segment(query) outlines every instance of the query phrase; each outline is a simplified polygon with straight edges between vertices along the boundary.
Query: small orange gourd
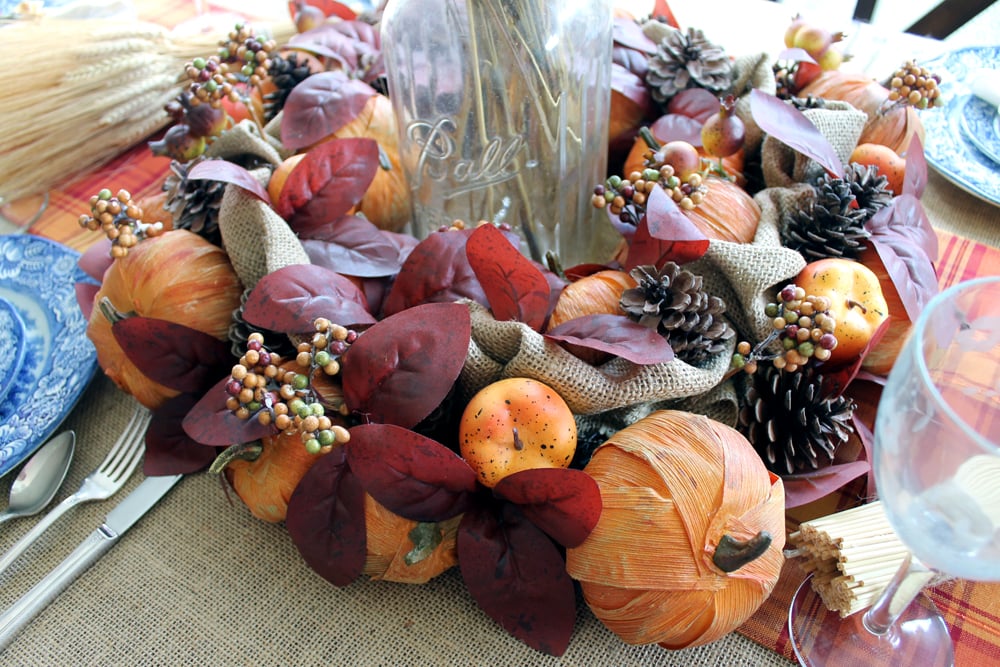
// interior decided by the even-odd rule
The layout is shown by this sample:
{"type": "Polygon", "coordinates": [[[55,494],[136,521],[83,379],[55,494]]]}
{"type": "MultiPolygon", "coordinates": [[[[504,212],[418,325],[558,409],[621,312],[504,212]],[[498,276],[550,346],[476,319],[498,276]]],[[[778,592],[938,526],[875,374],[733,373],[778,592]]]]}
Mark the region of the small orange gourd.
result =
{"type": "Polygon", "coordinates": [[[736,430],[706,417],[678,411],[657,411],[618,432],[597,449],[585,470],[597,481],[604,506],[598,524],[581,546],[567,550],[567,572],[581,584],[586,602],[597,617],[627,644],[656,644],[673,649],[710,643],[740,626],[770,595],[782,569],[785,530],[784,493],[781,479],[769,473],[749,442],[736,430]]]}
{"type": "Polygon", "coordinates": [[[734,182],[713,176],[709,176],[703,181],[709,190],[702,202],[692,209],[683,211],[690,221],[710,239],[739,243],[751,243],[755,237],[761,214],[760,207],[747,192],[734,182]]]}
{"type": "Polygon", "coordinates": [[[462,515],[437,523],[423,523],[404,518],[390,511],[366,494],[365,501],[366,543],[367,552],[364,573],[374,579],[381,579],[401,583],[422,584],[457,564],[456,541],[457,529],[462,515]]]}
{"type": "Polygon", "coordinates": [[[157,237],[144,240],[130,250],[126,256],[115,260],[105,272],[87,328],[87,334],[96,347],[99,365],[116,384],[148,408],[154,409],[179,393],[147,378],[125,355],[112,333],[112,318],[131,314],[170,321],[205,333],[225,341],[233,312],[239,305],[243,288],[224,251],[195,233],[181,229],[168,231],[157,237]]]}
{"type": "Polygon", "coordinates": [[[587,315],[600,314],[622,314],[619,302],[622,294],[625,290],[634,288],[638,283],[625,271],[608,269],[591,274],[570,283],[562,290],[549,320],[548,328],[553,328],[569,320],[587,315]]]}

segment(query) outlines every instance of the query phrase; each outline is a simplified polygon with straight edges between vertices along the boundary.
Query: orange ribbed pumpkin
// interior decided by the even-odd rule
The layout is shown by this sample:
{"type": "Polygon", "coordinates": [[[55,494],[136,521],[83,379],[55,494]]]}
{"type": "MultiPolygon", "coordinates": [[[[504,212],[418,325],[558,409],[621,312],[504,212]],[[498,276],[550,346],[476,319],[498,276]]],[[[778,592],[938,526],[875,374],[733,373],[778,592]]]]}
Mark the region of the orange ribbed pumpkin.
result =
{"type": "Polygon", "coordinates": [[[87,334],[96,347],[99,365],[117,385],[151,410],[179,393],[146,377],[125,355],[112,334],[111,323],[100,305],[105,299],[112,309],[124,315],[132,314],[175,322],[225,341],[234,310],[239,306],[243,288],[223,250],[194,233],[183,229],[168,231],[157,237],[145,240],[129,250],[127,256],[115,260],[105,273],[88,325],[87,334]]]}
{"type": "Polygon", "coordinates": [[[555,307],[550,317],[548,327],[553,328],[569,320],[587,315],[600,314],[622,314],[619,302],[623,292],[636,286],[636,281],[627,272],[608,269],[585,276],[567,285],[560,294],[555,307]]]}
{"type": "Polygon", "coordinates": [[[741,243],[748,243],[753,240],[760,220],[761,212],[760,208],[750,195],[736,183],[713,176],[708,176],[704,181],[708,191],[703,201],[691,210],[684,210],[684,214],[710,239],[741,243]]]}
{"type": "Polygon", "coordinates": [[[401,517],[390,511],[366,494],[365,507],[367,555],[363,573],[374,579],[381,579],[401,583],[422,584],[457,564],[456,537],[460,515],[439,523],[421,523],[401,517]]]}
{"type": "Polygon", "coordinates": [[[737,628],[758,609],[776,585],[784,560],[785,523],[783,486],[780,478],[769,473],[749,442],[735,430],[706,417],[678,411],[657,411],[619,432],[598,448],[585,469],[599,484],[604,509],[598,523],[581,547],[567,549],[567,572],[580,583],[587,604],[600,621],[628,644],[656,643],[672,650],[712,642],[737,628]]]}

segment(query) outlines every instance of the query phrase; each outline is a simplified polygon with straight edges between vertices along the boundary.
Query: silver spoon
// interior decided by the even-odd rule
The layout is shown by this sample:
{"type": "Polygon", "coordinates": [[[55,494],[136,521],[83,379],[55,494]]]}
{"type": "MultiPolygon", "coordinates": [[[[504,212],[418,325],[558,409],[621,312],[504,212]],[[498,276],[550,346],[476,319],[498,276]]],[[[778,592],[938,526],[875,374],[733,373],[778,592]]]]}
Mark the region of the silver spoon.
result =
{"type": "Polygon", "coordinates": [[[11,486],[8,510],[0,514],[0,524],[13,518],[30,516],[39,513],[53,498],[66,477],[75,450],[75,432],[65,431],[49,441],[38,450],[24,466],[11,486]]]}

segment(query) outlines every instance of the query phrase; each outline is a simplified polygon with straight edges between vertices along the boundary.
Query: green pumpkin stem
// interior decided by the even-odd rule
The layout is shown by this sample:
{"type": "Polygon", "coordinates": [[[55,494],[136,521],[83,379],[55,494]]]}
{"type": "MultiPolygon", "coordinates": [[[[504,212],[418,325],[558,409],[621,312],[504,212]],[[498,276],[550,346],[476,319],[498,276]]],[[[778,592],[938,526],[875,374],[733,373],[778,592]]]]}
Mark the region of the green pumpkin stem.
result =
{"type": "Polygon", "coordinates": [[[414,546],[404,557],[405,565],[412,566],[430,556],[443,540],[443,533],[438,523],[434,522],[418,522],[411,530],[408,535],[414,546]]]}
{"type": "Polygon", "coordinates": [[[652,133],[648,127],[644,126],[639,129],[639,136],[642,138],[649,148],[655,151],[659,150],[662,146],[652,133]]]}
{"type": "Polygon", "coordinates": [[[232,445],[227,448],[217,456],[209,468],[209,472],[213,474],[219,474],[233,461],[238,459],[242,460],[253,461],[257,459],[263,451],[263,445],[259,440],[247,443],[240,443],[232,445]]]}
{"type": "Polygon", "coordinates": [[[134,310],[124,313],[118,310],[111,302],[109,298],[105,296],[98,301],[98,306],[102,314],[112,325],[127,318],[136,316],[137,314],[134,310]]]}
{"type": "Polygon", "coordinates": [[[746,540],[739,540],[727,534],[722,536],[713,556],[713,563],[721,570],[728,573],[733,572],[764,554],[772,543],[772,537],[768,531],[760,531],[758,534],[746,540]]]}

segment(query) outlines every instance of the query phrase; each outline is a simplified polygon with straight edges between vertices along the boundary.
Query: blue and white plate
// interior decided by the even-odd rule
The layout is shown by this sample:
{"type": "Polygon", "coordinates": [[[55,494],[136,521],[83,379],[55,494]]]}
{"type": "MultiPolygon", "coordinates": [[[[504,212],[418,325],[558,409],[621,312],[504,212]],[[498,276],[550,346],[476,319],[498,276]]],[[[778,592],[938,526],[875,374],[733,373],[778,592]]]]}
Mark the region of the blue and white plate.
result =
{"type": "Polygon", "coordinates": [[[920,117],[925,129],[925,153],[928,164],[950,181],[971,194],[1000,207],[1000,166],[971,142],[963,128],[964,109],[972,94],[967,84],[970,73],[985,68],[996,67],[1000,60],[1000,45],[958,49],[921,64],[942,77],[941,89],[947,104],[937,108],[921,111],[920,117]]]}
{"type": "Polygon", "coordinates": [[[966,138],[1000,167],[1000,111],[994,105],[974,95],[967,98],[962,110],[962,128],[965,133],[966,138]]]}
{"type": "Polygon", "coordinates": [[[0,476],[9,472],[34,452],[53,433],[76,404],[97,368],[96,350],[86,335],[86,322],[77,303],[75,282],[94,282],[76,265],[79,255],[76,251],[41,237],[21,234],[0,237],[0,298],[11,304],[24,324],[21,344],[25,349],[23,362],[14,375],[7,395],[0,405],[0,476]]]}
{"type": "Polygon", "coordinates": [[[0,341],[6,341],[6,354],[0,354],[0,405],[13,385],[26,357],[27,349],[24,324],[17,309],[7,300],[0,298],[0,341]]]}

